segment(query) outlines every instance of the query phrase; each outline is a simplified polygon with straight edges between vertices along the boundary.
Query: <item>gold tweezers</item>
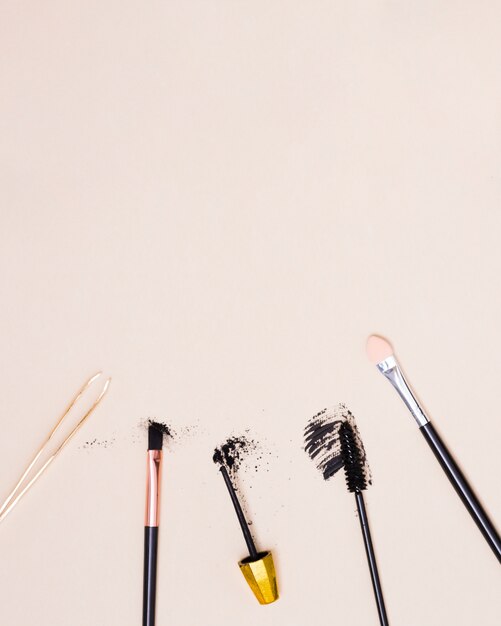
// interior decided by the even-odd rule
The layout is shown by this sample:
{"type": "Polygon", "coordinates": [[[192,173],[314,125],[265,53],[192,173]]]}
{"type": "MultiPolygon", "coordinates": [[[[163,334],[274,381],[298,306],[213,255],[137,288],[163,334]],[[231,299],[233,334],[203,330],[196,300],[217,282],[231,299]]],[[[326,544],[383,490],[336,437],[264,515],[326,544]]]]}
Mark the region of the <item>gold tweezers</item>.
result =
{"type": "Polygon", "coordinates": [[[38,479],[59,454],[80,428],[99,404],[106,393],[112,378],[106,379],[104,386],[98,397],[72,430],[55,451],[28,482],[23,486],[28,476],[45,449],[73,407],[89,388],[93,382],[101,376],[103,372],[98,372],[93,376],[84,384],[70,403],[42,445],[37,453],[24,472],[16,485],[0,507],[0,523],[11,512],[14,507],[38,479]]]}

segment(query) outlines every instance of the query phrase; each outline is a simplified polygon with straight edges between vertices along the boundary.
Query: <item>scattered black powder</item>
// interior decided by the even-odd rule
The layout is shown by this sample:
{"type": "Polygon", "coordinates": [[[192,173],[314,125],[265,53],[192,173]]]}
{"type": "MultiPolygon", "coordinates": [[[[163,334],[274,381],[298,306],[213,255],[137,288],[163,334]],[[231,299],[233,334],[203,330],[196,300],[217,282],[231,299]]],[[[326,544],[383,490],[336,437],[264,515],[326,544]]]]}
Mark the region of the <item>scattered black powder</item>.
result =
{"type": "Polygon", "coordinates": [[[91,440],[85,441],[81,448],[84,449],[107,448],[111,446],[115,443],[115,436],[114,438],[103,440],[99,440],[95,438],[91,440]]]}
{"type": "MultiPolygon", "coordinates": [[[[241,489],[242,479],[246,482],[244,476],[249,472],[257,472],[263,467],[263,463],[268,466],[269,462],[264,460],[264,455],[272,454],[269,452],[264,453],[260,444],[249,435],[250,430],[246,430],[243,435],[235,436],[230,436],[227,440],[214,450],[213,461],[218,467],[225,467],[230,477],[233,488],[239,494],[238,498],[243,511],[248,527],[252,526],[251,516],[245,491],[241,489]],[[252,456],[252,463],[247,462],[252,456]]],[[[253,490],[253,485],[247,483],[247,489],[253,490]]]]}
{"type": "Polygon", "coordinates": [[[371,474],[362,440],[353,414],[343,403],[328,409],[324,409],[312,417],[304,431],[305,445],[305,450],[321,472],[325,480],[329,479],[343,467],[344,463],[341,452],[340,429],[343,424],[348,423],[352,432],[358,451],[360,460],[367,483],[372,484],[371,474]]]}
{"type": "MultiPolygon", "coordinates": [[[[246,458],[258,450],[258,445],[256,441],[245,435],[233,436],[229,438],[221,445],[214,450],[213,459],[214,463],[221,466],[224,466],[231,475],[235,475],[238,471],[246,458]]],[[[257,461],[262,460],[262,454],[257,457],[257,461]]],[[[254,465],[256,472],[259,465],[254,465]]]]}

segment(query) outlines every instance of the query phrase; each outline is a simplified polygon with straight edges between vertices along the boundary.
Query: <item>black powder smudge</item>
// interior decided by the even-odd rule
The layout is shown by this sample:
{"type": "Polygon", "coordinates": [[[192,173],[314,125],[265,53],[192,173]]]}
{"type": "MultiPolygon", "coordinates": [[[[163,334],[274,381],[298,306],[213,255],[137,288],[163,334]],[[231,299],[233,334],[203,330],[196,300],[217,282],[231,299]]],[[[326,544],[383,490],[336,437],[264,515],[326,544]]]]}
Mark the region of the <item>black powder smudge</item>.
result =
{"type": "MultiPolygon", "coordinates": [[[[256,451],[259,448],[256,442],[245,435],[229,437],[225,442],[214,450],[213,459],[215,464],[226,468],[229,474],[235,476],[245,459],[256,451]]],[[[262,456],[257,459],[260,460],[262,456]]],[[[254,467],[257,469],[257,465],[254,467]]]]}
{"type": "Polygon", "coordinates": [[[364,472],[368,484],[372,484],[372,478],[365,451],[354,416],[344,403],[328,409],[324,409],[311,418],[304,432],[305,445],[304,449],[317,466],[326,481],[337,473],[344,466],[341,452],[340,431],[341,425],[347,422],[353,431],[360,454],[364,472]]]}

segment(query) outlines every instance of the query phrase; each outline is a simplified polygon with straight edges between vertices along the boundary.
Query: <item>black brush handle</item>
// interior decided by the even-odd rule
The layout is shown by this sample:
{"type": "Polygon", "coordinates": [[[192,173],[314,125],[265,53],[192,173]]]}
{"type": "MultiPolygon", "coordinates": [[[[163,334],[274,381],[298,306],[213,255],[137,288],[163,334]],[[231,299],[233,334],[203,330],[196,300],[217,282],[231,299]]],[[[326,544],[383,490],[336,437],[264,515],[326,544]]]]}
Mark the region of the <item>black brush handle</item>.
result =
{"type": "Polygon", "coordinates": [[[231,498],[246,544],[250,555],[253,559],[257,559],[258,555],[258,552],[253,539],[244,514],[236,493],[236,491],[233,485],[230,477],[225,467],[221,465],[220,471],[223,477],[231,498]]]}
{"type": "Polygon", "coordinates": [[[363,497],[363,492],[357,491],[355,494],[360,523],[363,536],[370,573],[380,622],[381,626],[389,626],[380,579],[379,576],[375,554],[372,542],[368,518],[363,497]]]}
{"type": "Polygon", "coordinates": [[[435,429],[429,421],[428,423],[419,428],[422,433],[457,493],[497,558],[501,563],[501,540],[499,535],[460,469],[447,449],[444,443],[435,429]]]}
{"type": "Polygon", "coordinates": [[[144,556],[143,600],[143,626],[154,626],[155,622],[155,609],[156,589],[157,567],[158,531],[158,527],[147,527],[145,529],[144,556]]]}

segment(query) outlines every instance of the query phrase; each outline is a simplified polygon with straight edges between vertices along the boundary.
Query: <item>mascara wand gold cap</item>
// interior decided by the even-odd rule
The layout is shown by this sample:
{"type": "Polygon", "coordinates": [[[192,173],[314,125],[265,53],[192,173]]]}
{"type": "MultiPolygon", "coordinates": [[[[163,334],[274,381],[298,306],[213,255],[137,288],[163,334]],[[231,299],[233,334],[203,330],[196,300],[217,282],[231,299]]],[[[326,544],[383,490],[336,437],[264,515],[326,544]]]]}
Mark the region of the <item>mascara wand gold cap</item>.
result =
{"type": "Polygon", "coordinates": [[[279,598],[276,575],[272,554],[270,551],[259,553],[256,558],[248,557],[239,562],[239,566],[249,586],[260,604],[271,604],[279,598]]]}

